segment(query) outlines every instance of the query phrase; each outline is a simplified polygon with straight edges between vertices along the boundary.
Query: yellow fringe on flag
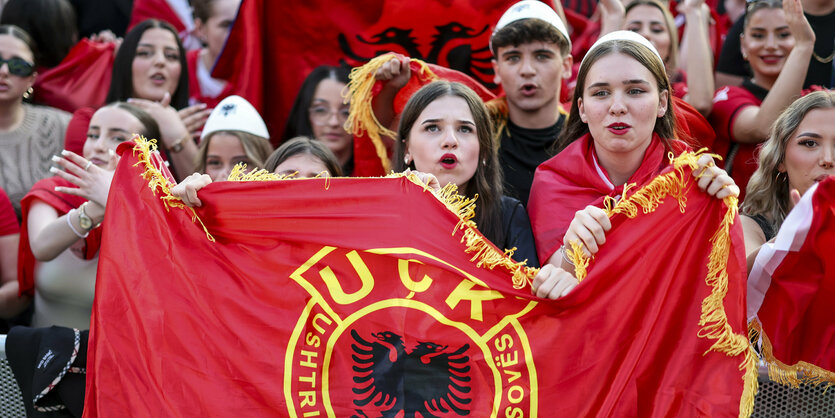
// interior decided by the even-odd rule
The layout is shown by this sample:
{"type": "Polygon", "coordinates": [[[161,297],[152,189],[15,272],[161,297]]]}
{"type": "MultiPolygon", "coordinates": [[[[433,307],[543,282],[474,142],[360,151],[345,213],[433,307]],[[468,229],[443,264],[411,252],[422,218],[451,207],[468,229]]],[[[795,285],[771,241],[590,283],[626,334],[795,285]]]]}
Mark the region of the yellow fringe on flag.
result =
{"type": "MultiPolygon", "coordinates": [[[[385,146],[382,141],[381,134],[395,139],[396,133],[380,124],[373,111],[372,103],[373,99],[373,88],[376,82],[375,73],[387,62],[393,59],[397,59],[394,54],[385,54],[371,60],[364,65],[353,69],[350,74],[350,80],[343,95],[345,103],[351,102],[349,115],[343,128],[354,135],[359,136],[366,132],[374,145],[378,156],[381,160],[385,172],[389,172],[390,164],[385,146]]],[[[416,75],[422,82],[439,79],[423,61],[412,58],[411,62],[419,63],[420,69],[416,75]]]]}
{"type": "MultiPolygon", "coordinates": [[[[729,356],[745,355],[739,369],[744,371],[744,387],[740,402],[739,417],[749,417],[753,411],[754,399],[757,389],[757,357],[746,336],[734,333],[728,321],[723,302],[728,286],[727,260],[730,252],[730,228],[736,216],[738,208],[738,199],[732,195],[723,199],[728,208],[719,227],[710,240],[712,246],[708,261],[708,271],[705,281],[712,292],[702,301],[699,337],[715,341],[705,354],[711,351],[721,352],[729,356]]],[[[636,185],[625,185],[621,200],[615,203],[612,198],[604,200],[604,210],[609,217],[621,213],[631,219],[637,216],[639,206],[645,215],[656,210],[666,197],[670,196],[678,200],[680,212],[684,213],[686,205],[686,193],[692,185],[684,169],[689,167],[690,171],[698,169],[698,158],[704,154],[704,149],[697,152],[686,152],[677,157],[669,156],[674,169],[670,172],[654,179],[647,185],[627,197],[627,192],[636,185]]],[[[575,265],[575,272],[578,279],[585,278],[589,260],[585,256],[579,243],[571,242],[572,247],[568,255],[575,265]]],[[[719,157],[711,154],[715,158],[719,157]]]]}
{"type": "Polygon", "coordinates": [[[459,221],[452,233],[454,235],[459,229],[463,229],[464,233],[461,242],[466,244],[466,253],[473,254],[470,261],[476,262],[476,266],[480,268],[484,267],[491,270],[497,267],[502,267],[512,274],[513,285],[516,290],[529,286],[539,269],[527,266],[525,261],[516,262],[511,258],[516,248],[499,251],[494,245],[477,231],[475,222],[471,220],[475,214],[477,195],[473,198],[468,198],[457,193],[457,185],[450,183],[435,192],[427,186],[413,173],[395,173],[386,177],[399,177],[404,176],[414,183],[433,193],[450,211],[458,216],[459,221]]]}
{"type": "Polygon", "coordinates": [[[151,153],[156,151],[157,148],[155,139],[148,140],[143,137],[135,134],[132,139],[136,144],[133,149],[134,155],[139,154],[137,163],[134,165],[144,165],[144,170],[142,177],[148,181],[148,186],[156,196],[158,192],[162,194],[160,198],[164,204],[166,211],[168,211],[172,208],[177,208],[190,211],[193,222],[199,222],[210,241],[215,242],[215,240],[206,227],[193,208],[185,206],[180,199],[170,194],[170,189],[173,185],[165,177],[154,165],[151,161],[151,153]]]}
{"type": "Polygon", "coordinates": [[[800,384],[819,385],[825,385],[824,392],[835,384],[835,373],[810,363],[801,361],[792,365],[788,365],[775,358],[773,352],[773,346],[770,340],[762,331],[761,325],[757,319],[753,319],[748,325],[750,342],[760,338],[762,339],[762,357],[768,366],[769,379],[780,384],[793,387],[798,388],[800,384]]]}

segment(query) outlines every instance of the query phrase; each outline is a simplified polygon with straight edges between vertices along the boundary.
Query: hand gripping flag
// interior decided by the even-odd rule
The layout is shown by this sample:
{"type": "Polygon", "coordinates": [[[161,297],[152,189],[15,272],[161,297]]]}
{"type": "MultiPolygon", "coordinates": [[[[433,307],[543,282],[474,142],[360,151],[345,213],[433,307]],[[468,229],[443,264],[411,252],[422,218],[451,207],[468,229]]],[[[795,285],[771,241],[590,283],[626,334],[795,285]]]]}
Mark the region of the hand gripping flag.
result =
{"type": "MultiPolygon", "coordinates": [[[[512,260],[484,239],[468,219],[474,206],[447,188],[436,195],[403,175],[377,179],[334,178],[213,183],[199,192],[204,206],[191,212],[168,194],[170,184],[151,155],[147,141],[136,145],[124,143],[108,202],[90,338],[85,416],[173,416],[405,417],[670,416],[738,416],[744,387],[742,363],[749,360],[744,329],[741,239],[738,229],[730,226],[736,207],[702,195],[694,185],[687,165],[662,182],[675,185],[663,201],[649,199],[649,209],[613,216],[614,226],[600,255],[588,265],[588,277],[570,294],[557,302],[532,298],[527,284],[535,272],[512,260]]],[[[267,178],[269,174],[232,175],[240,180],[267,178]]],[[[622,202],[639,202],[640,190],[622,202]]]]}
{"type": "Polygon", "coordinates": [[[748,306],[749,328],[753,338],[760,337],[761,353],[769,368],[771,380],[796,387],[801,383],[823,384],[829,386],[835,383],[835,308],[835,259],[832,255],[832,249],[835,245],[835,178],[829,177],[808,190],[784,221],[774,243],[763,244],[759,252],[748,280],[748,306]]]}

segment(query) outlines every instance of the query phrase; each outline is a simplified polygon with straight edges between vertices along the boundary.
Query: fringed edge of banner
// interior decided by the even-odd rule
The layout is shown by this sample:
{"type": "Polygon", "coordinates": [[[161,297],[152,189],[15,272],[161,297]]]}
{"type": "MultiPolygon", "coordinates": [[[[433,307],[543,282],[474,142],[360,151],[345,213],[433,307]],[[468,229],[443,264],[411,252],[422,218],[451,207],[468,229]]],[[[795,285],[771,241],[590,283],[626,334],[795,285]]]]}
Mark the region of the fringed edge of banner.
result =
{"type": "MultiPolygon", "coordinates": [[[[343,94],[345,103],[351,102],[349,115],[344,125],[345,129],[354,135],[359,136],[366,132],[374,145],[378,156],[381,160],[385,172],[389,172],[390,166],[386,148],[381,139],[381,135],[392,137],[396,137],[396,133],[388,128],[381,125],[373,111],[372,101],[374,97],[373,90],[376,80],[374,75],[381,66],[392,59],[397,59],[395,54],[386,54],[375,58],[362,66],[352,69],[349,76],[350,80],[343,94]]],[[[439,78],[423,61],[412,58],[410,62],[415,62],[421,67],[417,75],[422,81],[429,79],[433,80],[439,78]]]]}
{"type": "Polygon", "coordinates": [[[766,334],[762,330],[761,325],[757,319],[753,319],[748,323],[749,337],[750,341],[761,338],[762,342],[762,346],[761,353],[768,369],[769,379],[782,385],[798,388],[800,384],[805,384],[817,386],[824,385],[824,392],[828,390],[831,386],[835,385],[835,373],[824,368],[810,363],[801,361],[789,366],[776,358],[773,353],[773,346],[766,334]]]}
{"type": "Polygon", "coordinates": [[[209,232],[205,225],[194,209],[183,204],[180,199],[170,194],[170,190],[173,184],[168,181],[159,169],[155,166],[151,160],[151,153],[156,151],[157,148],[155,139],[148,140],[141,136],[135,135],[132,139],[135,144],[133,151],[134,155],[138,155],[138,161],[133,166],[144,165],[142,176],[148,183],[148,187],[153,191],[154,195],[161,194],[160,199],[163,203],[167,212],[172,208],[176,208],[184,210],[191,213],[192,222],[199,222],[205,233],[209,241],[215,242],[214,238],[209,232]]]}
{"type": "MultiPolygon", "coordinates": [[[[716,340],[704,354],[714,350],[732,357],[739,355],[744,356],[739,368],[743,373],[744,388],[740,401],[739,417],[749,417],[753,411],[754,399],[757,389],[757,356],[745,335],[734,333],[729,323],[723,303],[728,287],[727,261],[730,251],[730,228],[734,221],[738,208],[738,197],[730,196],[724,199],[727,209],[718,229],[711,238],[712,247],[708,259],[708,271],[705,282],[712,291],[702,302],[698,337],[716,340]]],[[[692,185],[687,179],[684,168],[688,167],[691,171],[697,168],[699,157],[706,154],[705,149],[694,152],[685,152],[675,158],[670,152],[669,157],[673,168],[672,172],[656,177],[647,185],[627,197],[627,192],[636,185],[625,185],[621,200],[616,202],[611,197],[604,200],[604,210],[610,218],[615,214],[623,214],[631,219],[637,216],[639,206],[645,214],[653,212],[668,195],[678,200],[680,212],[684,213],[686,206],[686,193],[692,185]]],[[[572,242],[568,255],[574,263],[576,276],[585,278],[589,260],[585,256],[579,243],[572,242]]],[[[719,157],[709,153],[714,159],[719,157]]]]}
{"type": "Polygon", "coordinates": [[[497,249],[490,241],[477,231],[477,226],[473,220],[478,194],[473,198],[468,198],[457,193],[457,185],[450,183],[436,192],[423,183],[415,173],[395,173],[388,176],[397,177],[402,176],[421,186],[426,190],[431,192],[453,213],[460,219],[452,232],[453,236],[457,230],[463,230],[463,235],[460,241],[466,245],[466,252],[472,255],[471,261],[476,263],[476,267],[492,270],[497,267],[503,268],[512,274],[513,288],[522,289],[530,284],[540,269],[527,266],[525,261],[515,261],[511,258],[516,248],[501,250],[497,249]]]}

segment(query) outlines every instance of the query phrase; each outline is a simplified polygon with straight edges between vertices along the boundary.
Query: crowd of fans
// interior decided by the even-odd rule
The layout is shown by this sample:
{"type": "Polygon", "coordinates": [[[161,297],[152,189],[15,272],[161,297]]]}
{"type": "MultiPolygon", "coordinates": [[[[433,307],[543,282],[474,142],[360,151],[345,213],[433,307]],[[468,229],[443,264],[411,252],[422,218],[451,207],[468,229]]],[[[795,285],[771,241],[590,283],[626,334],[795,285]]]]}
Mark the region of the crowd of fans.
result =
{"type": "MultiPolygon", "coordinates": [[[[787,213],[813,183],[835,173],[835,93],[830,92],[835,80],[835,2],[824,0],[617,0],[545,2],[526,0],[511,6],[494,27],[490,42],[499,97],[486,103],[467,85],[443,80],[429,83],[413,94],[400,114],[394,111],[394,97],[412,78],[408,57],[393,56],[373,76],[383,84],[372,105],[378,122],[396,133],[388,150],[393,171],[414,171],[431,187],[457,184],[459,194],[478,198],[475,220],[482,233],[500,248],[516,248],[515,257],[542,269],[531,287],[535,296],[559,299],[577,285],[565,246],[577,241],[589,255],[597,252],[611,226],[600,204],[604,196],[618,197],[627,183],[644,184],[668,165],[667,154],[706,147],[722,159],[700,158],[698,186],[714,197],[740,196],[749,264],[761,245],[773,238],[787,213]]],[[[225,181],[235,164],[298,177],[350,175],[354,169],[354,136],[344,128],[351,111],[350,97],[343,99],[351,68],[323,65],[313,70],[302,83],[276,150],[261,115],[243,98],[232,95],[234,85],[210,75],[236,17],[241,0],[191,0],[194,32],[203,46],[187,51],[180,34],[168,21],[149,19],[129,28],[117,9],[96,14],[67,0],[8,0],[0,18],[0,316],[10,324],[89,328],[101,232],[110,184],[117,161],[116,147],[136,134],[155,139],[179,184],[172,192],[189,205],[200,206],[199,190],[210,182],[225,181]],[[79,64],[75,71],[103,83],[97,92],[78,92],[50,81],[50,75],[83,46],[112,57],[109,68],[79,64]],[[92,16],[114,14],[103,26],[92,16]]]]}

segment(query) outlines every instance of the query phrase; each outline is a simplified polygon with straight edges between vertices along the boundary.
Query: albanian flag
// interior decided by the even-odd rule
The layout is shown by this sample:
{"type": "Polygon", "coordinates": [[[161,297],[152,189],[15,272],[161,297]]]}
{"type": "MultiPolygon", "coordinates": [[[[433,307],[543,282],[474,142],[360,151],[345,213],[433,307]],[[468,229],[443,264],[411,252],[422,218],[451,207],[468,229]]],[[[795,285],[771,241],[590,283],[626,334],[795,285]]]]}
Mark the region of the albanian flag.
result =
{"type": "MultiPolygon", "coordinates": [[[[705,196],[692,183],[689,165],[677,165],[675,171],[618,203],[606,247],[587,267],[587,277],[570,295],[553,302],[532,297],[527,285],[535,272],[510,258],[487,241],[469,220],[474,204],[446,188],[436,195],[402,174],[380,179],[332,178],[214,183],[199,191],[204,207],[191,211],[167,194],[171,184],[146,141],[120,146],[121,158],[108,201],[92,322],[85,416],[194,416],[403,417],[644,416],[748,416],[753,398],[753,364],[744,331],[741,237],[733,222],[736,207],[705,196]]],[[[236,174],[237,180],[265,180],[273,174],[236,174]]]]}
{"type": "Polygon", "coordinates": [[[284,123],[303,80],[311,70],[320,65],[336,65],[343,62],[356,67],[382,54],[393,52],[465,73],[489,88],[495,89],[488,42],[493,28],[501,15],[516,0],[477,0],[459,1],[435,0],[414,2],[393,0],[359,0],[348,2],[335,0],[286,1],[244,0],[226,44],[213,72],[214,76],[228,80],[237,89],[232,93],[243,96],[257,108],[267,122],[270,133],[284,132],[284,123]]]}
{"type": "Polygon", "coordinates": [[[829,177],[808,190],[784,221],[774,243],[763,244],[758,254],[749,278],[748,304],[749,328],[753,336],[760,335],[762,356],[769,365],[769,374],[772,380],[796,387],[801,383],[835,385],[835,305],[835,257],[831,256],[835,244],[835,178],[829,177]]]}

